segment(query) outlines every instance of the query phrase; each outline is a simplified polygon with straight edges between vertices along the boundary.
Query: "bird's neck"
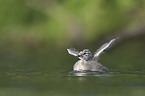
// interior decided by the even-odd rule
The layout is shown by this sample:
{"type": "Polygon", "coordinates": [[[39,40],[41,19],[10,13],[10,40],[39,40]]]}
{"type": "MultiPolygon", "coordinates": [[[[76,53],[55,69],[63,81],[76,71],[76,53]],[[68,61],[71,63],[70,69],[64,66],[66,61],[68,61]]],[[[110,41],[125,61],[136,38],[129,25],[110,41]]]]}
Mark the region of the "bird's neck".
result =
{"type": "Polygon", "coordinates": [[[87,60],[81,59],[81,64],[84,65],[85,65],[86,61],[87,60]]]}

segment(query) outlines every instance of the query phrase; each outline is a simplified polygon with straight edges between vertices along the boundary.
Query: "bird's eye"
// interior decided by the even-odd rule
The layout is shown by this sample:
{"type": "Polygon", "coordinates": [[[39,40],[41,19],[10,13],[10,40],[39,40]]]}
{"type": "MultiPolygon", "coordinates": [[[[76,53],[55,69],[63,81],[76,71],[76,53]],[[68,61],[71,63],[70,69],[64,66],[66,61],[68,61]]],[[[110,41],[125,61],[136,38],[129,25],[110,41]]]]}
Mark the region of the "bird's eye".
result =
{"type": "Polygon", "coordinates": [[[88,55],[88,53],[84,53],[83,55],[88,55]]]}

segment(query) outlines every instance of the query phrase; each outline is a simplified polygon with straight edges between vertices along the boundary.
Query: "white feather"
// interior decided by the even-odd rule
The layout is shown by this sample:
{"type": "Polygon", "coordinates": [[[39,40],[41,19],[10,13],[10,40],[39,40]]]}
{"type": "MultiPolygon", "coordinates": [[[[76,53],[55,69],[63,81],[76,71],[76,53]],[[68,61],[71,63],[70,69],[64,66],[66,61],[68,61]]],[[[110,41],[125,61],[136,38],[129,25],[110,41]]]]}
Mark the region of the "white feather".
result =
{"type": "Polygon", "coordinates": [[[78,56],[79,52],[75,50],[77,49],[73,48],[69,48],[71,49],[67,49],[68,53],[75,56],[78,56]]]}
{"type": "Polygon", "coordinates": [[[117,39],[119,38],[114,38],[116,39],[113,39],[108,43],[103,44],[95,53],[94,56],[95,59],[97,57],[106,49],[117,39]]]}

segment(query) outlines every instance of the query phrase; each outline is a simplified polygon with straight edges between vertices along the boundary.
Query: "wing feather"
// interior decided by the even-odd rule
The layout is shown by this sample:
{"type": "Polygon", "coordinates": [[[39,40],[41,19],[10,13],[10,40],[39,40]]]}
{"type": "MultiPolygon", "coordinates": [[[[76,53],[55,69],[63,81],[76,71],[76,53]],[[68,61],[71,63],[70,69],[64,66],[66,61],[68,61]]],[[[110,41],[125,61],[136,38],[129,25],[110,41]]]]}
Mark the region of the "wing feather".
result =
{"type": "Polygon", "coordinates": [[[98,58],[101,53],[106,49],[109,48],[112,43],[117,39],[119,38],[115,38],[113,39],[108,43],[103,44],[95,53],[94,56],[94,58],[98,58]]]}
{"type": "Polygon", "coordinates": [[[78,51],[74,48],[69,48],[71,49],[67,49],[68,53],[75,56],[78,56],[79,52],[80,51],[78,51]]]}

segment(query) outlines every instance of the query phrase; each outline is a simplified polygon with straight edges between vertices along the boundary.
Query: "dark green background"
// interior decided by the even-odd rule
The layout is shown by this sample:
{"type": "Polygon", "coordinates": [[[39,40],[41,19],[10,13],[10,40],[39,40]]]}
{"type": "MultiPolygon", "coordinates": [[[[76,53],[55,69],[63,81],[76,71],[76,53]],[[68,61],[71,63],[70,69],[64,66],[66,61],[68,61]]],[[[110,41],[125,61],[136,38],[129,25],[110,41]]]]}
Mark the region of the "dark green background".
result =
{"type": "Polygon", "coordinates": [[[145,83],[145,35],[145,0],[0,0],[0,95],[3,96],[145,96],[145,83]],[[94,52],[103,44],[116,37],[120,37],[113,45],[100,56],[99,62],[110,70],[110,73],[103,74],[101,73],[76,73],[72,72],[73,66],[78,59],[67,52],[66,48],[74,47],[78,49],[79,51],[87,48],[94,52]]]}

